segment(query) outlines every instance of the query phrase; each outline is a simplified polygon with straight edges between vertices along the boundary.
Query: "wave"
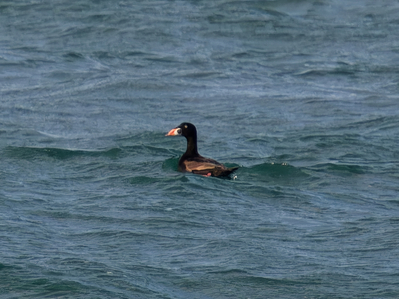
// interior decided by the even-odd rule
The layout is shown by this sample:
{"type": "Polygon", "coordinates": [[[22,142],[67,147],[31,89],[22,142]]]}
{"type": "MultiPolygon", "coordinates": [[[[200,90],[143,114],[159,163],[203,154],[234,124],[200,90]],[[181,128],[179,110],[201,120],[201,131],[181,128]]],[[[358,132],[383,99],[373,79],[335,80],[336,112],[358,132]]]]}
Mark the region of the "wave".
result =
{"type": "MultiPolygon", "coordinates": [[[[271,182],[288,183],[290,184],[304,180],[311,176],[306,169],[297,167],[284,163],[262,163],[247,167],[232,163],[225,163],[226,166],[231,167],[238,166],[239,168],[235,171],[234,175],[223,179],[231,179],[244,182],[249,182],[256,185],[258,181],[262,186],[264,182],[271,182]]],[[[178,161],[178,157],[174,157],[164,161],[162,168],[171,173],[178,173],[177,167],[178,161]]],[[[151,179],[146,177],[142,177],[136,178],[132,181],[146,183],[151,182],[151,179]]]]}
{"type": "Polygon", "coordinates": [[[368,172],[369,171],[369,167],[368,166],[364,166],[353,164],[342,164],[328,163],[324,163],[322,164],[318,164],[310,168],[318,172],[322,171],[323,172],[329,172],[345,174],[364,174],[368,172]]]}
{"type": "Polygon", "coordinates": [[[9,146],[5,148],[6,155],[15,158],[25,159],[36,158],[42,156],[52,157],[53,158],[62,160],[72,158],[78,156],[89,156],[93,157],[102,156],[113,158],[117,157],[122,150],[119,148],[114,148],[103,150],[92,150],[72,149],[68,149],[48,147],[23,147],[9,146]]]}

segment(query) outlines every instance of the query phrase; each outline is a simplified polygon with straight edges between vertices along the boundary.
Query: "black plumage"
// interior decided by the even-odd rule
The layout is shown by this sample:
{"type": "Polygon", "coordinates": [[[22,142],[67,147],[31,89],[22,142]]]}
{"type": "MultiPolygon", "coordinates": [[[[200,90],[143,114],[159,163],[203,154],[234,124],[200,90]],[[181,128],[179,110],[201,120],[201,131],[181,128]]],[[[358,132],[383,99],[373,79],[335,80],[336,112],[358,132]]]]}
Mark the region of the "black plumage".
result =
{"type": "Polygon", "coordinates": [[[179,171],[186,172],[190,172],[206,176],[213,176],[217,177],[222,176],[227,176],[234,172],[239,167],[233,167],[229,168],[218,162],[212,159],[201,156],[198,152],[197,145],[197,132],[196,128],[193,124],[189,123],[183,123],[171,130],[165,136],[175,136],[179,135],[184,136],[187,140],[187,147],[186,151],[182,156],[179,161],[178,166],[179,171]]]}

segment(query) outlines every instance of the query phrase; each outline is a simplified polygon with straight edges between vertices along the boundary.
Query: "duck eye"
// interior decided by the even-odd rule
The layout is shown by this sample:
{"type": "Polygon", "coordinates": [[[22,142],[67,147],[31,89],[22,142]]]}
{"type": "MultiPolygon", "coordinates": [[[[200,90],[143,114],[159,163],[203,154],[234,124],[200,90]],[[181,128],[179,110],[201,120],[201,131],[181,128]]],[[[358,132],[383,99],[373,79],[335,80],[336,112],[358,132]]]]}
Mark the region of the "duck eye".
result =
{"type": "Polygon", "coordinates": [[[187,129],[189,127],[186,125],[184,125],[184,128],[187,129]]]}

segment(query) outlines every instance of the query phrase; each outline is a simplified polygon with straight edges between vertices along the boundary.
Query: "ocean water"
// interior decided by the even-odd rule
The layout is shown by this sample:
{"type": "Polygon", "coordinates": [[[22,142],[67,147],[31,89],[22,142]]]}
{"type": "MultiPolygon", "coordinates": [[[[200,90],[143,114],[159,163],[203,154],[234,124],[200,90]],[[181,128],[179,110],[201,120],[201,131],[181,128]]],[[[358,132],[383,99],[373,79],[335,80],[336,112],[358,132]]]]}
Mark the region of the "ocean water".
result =
{"type": "Polygon", "coordinates": [[[0,298],[399,298],[399,20],[399,3],[395,1],[290,0],[276,1],[88,1],[21,1],[0,2],[0,298]],[[186,146],[184,138],[165,137],[166,132],[184,121],[193,122],[198,128],[200,153],[231,166],[240,166],[234,179],[209,178],[177,172],[177,163],[186,146]]]}

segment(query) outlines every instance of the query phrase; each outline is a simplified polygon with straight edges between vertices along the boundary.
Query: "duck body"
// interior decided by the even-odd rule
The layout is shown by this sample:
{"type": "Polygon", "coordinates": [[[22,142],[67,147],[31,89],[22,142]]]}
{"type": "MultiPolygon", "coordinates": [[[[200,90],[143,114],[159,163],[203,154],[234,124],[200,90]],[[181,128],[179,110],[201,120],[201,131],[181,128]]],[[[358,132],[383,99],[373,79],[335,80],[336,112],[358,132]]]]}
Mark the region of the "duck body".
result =
{"type": "Polygon", "coordinates": [[[218,162],[212,159],[201,156],[198,152],[197,145],[197,132],[196,128],[193,124],[189,123],[182,123],[177,127],[169,131],[165,136],[176,136],[180,135],[185,137],[187,140],[187,147],[186,151],[179,160],[178,166],[178,170],[184,172],[190,172],[201,175],[206,176],[214,176],[216,177],[227,176],[234,172],[239,167],[233,167],[229,168],[218,162]]]}

